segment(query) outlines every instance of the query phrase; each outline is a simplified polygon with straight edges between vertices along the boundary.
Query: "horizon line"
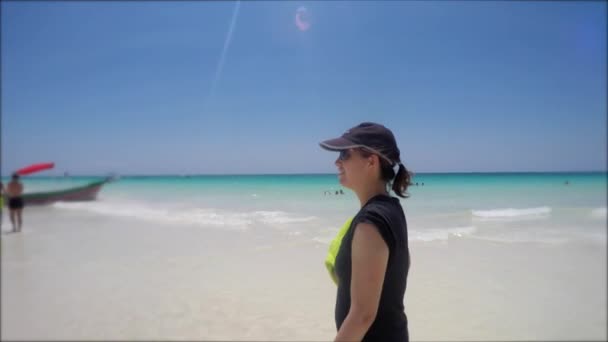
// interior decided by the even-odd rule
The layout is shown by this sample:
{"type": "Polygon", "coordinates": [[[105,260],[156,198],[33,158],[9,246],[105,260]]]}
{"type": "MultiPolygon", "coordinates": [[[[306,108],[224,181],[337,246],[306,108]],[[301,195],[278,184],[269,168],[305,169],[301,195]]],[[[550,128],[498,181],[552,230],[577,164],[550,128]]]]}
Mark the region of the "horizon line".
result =
{"type": "MultiPolygon", "coordinates": [[[[97,174],[58,174],[36,175],[21,176],[21,178],[25,177],[32,178],[57,177],[65,178],[74,177],[106,177],[110,176],[129,177],[189,177],[212,176],[294,176],[317,175],[336,175],[336,172],[284,173],[151,173],[147,174],[143,173],[126,173],[122,174],[114,172],[107,172],[109,173],[97,174]]],[[[413,176],[420,175],[451,174],[560,174],[583,173],[604,173],[608,174],[608,170],[579,170],[575,171],[443,171],[421,172],[413,172],[413,176]]],[[[10,178],[10,175],[0,177],[3,178],[10,178]]]]}

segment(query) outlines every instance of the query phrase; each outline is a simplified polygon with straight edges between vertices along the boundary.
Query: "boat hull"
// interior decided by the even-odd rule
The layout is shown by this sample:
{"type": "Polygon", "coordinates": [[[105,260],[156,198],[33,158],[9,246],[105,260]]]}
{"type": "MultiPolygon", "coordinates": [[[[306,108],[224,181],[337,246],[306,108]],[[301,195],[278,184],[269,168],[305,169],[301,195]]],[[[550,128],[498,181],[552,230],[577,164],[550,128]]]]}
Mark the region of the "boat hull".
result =
{"type": "MultiPolygon", "coordinates": [[[[93,182],[83,186],[71,188],[63,190],[33,193],[26,193],[22,195],[25,206],[34,205],[45,205],[63,201],[69,202],[80,201],[92,201],[96,199],[99,192],[104,184],[105,184],[110,180],[106,179],[107,180],[93,182]]],[[[8,198],[5,198],[6,205],[8,205],[8,198]]]]}

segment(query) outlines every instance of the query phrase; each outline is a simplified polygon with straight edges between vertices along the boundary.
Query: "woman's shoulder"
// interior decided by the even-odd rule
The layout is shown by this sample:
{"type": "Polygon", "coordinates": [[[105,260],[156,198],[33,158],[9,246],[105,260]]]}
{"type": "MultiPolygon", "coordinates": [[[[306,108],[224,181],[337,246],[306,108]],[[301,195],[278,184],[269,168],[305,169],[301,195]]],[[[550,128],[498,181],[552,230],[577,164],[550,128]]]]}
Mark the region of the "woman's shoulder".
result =
{"type": "Polygon", "coordinates": [[[369,200],[366,204],[361,210],[363,212],[378,212],[385,215],[399,213],[403,213],[403,209],[400,202],[398,198],[393,197],[386,195],[378,195],[369,200]]]}

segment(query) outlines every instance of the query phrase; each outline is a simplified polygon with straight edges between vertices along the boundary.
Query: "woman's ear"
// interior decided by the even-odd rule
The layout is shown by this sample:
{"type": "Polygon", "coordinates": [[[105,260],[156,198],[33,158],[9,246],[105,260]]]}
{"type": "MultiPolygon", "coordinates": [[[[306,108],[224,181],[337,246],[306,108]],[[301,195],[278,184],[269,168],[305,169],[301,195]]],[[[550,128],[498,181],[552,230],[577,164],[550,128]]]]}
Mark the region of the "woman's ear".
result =
{"type": "Polygon", "coordinates": [[[371,154],[370,157],[372,158],[368,158],[368,166],[380,165],[378,164],[380,163],[379,156],[375,154],[371,154]]]}

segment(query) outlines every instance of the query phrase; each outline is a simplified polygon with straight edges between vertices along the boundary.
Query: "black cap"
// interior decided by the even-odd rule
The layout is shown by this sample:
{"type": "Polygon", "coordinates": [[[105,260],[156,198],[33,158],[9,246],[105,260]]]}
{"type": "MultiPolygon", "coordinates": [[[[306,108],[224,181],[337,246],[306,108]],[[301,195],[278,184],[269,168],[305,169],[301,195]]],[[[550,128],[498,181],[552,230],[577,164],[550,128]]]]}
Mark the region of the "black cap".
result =
{"type": "Polygon", "coordinates": [[[324,141],[320,143],[321,147],[327,150],[334,151],[339,151],[354,148],[363,148],[377,154],[386,160],[392,165],[400,163],[400,151],[397,145],[396,140],[392,132],[387,128],[380,124],[369,122],[364,122],[346,131],[341,137],[324,141]]]}

